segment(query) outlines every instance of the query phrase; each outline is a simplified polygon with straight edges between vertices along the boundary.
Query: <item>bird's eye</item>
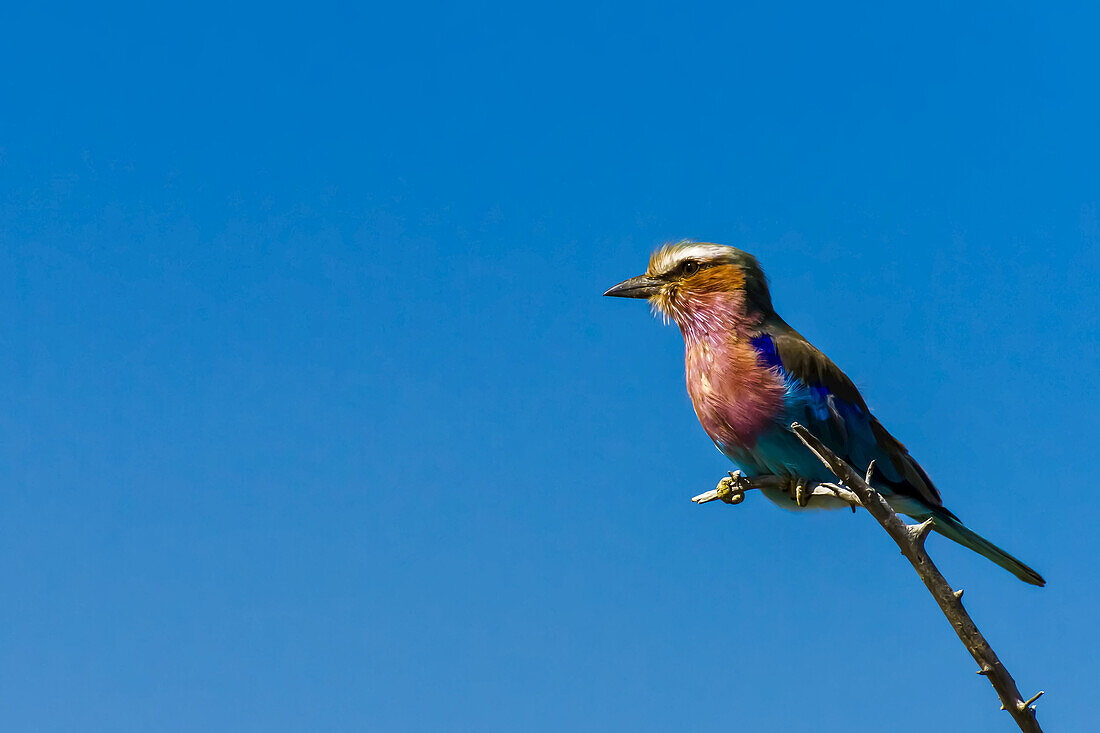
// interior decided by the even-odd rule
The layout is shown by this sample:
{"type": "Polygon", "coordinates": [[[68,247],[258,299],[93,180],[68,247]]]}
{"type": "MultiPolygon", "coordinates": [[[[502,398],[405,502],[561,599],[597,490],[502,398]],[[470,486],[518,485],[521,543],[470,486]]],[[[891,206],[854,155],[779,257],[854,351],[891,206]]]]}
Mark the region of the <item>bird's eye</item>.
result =
{"type": "Polygon", "coordinates": [[[692,276],[698,272],[700,268],[699,263],[694,261],[687,261],[683,266],[683,272],[684,276],[688,277],[692,276]]]}

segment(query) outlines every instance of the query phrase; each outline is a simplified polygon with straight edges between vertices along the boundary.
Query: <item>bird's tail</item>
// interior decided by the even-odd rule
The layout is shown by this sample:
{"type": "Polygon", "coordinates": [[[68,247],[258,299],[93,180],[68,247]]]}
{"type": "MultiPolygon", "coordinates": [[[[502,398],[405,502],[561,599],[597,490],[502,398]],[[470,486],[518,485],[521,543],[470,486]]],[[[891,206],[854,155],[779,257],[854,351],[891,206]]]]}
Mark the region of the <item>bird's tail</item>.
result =
{"type": "Polygon", "coordinates": [[[1013,574],[1024,582],[1038,586],[1045,586],[1045,580],[1033,569],[965,526],[946,509],[935,507],[929,514],[913,515],[916,520],[923,521],[930,517],[934,518],[933,528],[939,533],[961,545],[968,548],[985,557],[1013,574]]]}

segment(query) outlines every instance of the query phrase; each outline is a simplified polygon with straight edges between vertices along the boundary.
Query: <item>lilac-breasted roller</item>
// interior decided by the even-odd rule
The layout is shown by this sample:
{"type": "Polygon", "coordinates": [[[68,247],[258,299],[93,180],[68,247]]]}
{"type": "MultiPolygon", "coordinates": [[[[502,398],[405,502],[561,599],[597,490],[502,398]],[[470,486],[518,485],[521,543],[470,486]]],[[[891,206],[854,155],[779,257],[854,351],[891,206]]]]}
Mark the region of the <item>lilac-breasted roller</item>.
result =
{"type": "MultiPolygon", "coordinates": [[[[678,325],[684,337],[687,389],[700,423],[719,449],[748,476],[770,474],[815,482],[835,481],[835,477],[788,428],[794,421],[801,423],[860,473],[875,461],[871,483],[897,511],[922,522],[931,516],[934,530],[988,558],[1026,582],[1041,586],[1046,583],[1037,572],[965,526],[942,502],[940,494],[922,468],[872,414],[854,383],[826,356],[790,326],[774,311],[765,275],[753,255],[728,246],[684,241],[658,249],[651,257],[646,273],[613,286],[604,295],[647,299],[655,310],[678,325]]],[[[795,509],[799,502],[783,490],[764,490],[770,500],[795,509]]],[[[838,500],[814,497],[814,506],[847,506],[838,500]]]]}

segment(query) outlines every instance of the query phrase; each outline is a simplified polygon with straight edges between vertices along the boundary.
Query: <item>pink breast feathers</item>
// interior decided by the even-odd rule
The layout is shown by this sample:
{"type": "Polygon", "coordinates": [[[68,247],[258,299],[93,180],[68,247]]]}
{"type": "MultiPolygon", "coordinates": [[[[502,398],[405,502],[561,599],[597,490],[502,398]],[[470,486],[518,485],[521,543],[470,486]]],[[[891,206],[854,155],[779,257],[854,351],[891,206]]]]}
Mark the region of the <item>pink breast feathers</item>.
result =
{"type": "Polygon", "coordinates": [[[749,341],[730,334],[703,334],[697,339],[686,340],[685,370],[688,391],[700,423],[715,442],[725,448],[751,449],[760,435],[775,423],[784,408],[785,385],[781,377],[759,362],[755,351],[749,341]]]}

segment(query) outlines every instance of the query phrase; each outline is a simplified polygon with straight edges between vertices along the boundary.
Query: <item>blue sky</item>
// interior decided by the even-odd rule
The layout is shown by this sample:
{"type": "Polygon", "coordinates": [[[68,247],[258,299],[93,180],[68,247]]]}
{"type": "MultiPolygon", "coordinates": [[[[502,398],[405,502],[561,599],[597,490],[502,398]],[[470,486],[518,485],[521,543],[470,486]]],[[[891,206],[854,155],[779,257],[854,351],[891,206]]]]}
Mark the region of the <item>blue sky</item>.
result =
{"type": "Polygon", "coordinates": [[[1033,589],[967,551],[933,537],[929,548],[1024,691],[1047,690],[1039,715],[1049,730],[1080,730],[1095,722],[1097,547],[1091,496],[1100,391],[1100,107],[1095,8],[933,4],[902,10],[865,5],[455,4],[190,5],[8,7],[0,13],[0,394],[0,715],[16,731],[501,731],[618,730],[1007,731],[1013,727],[916,577],[872,520],[844,512],[793,516],[754,496],[738,507],[690,504],[730,468],[699,428],[683,387],[681,338],[635,303],[600,298],[603,289],[641,270],[652,247],[683,236],[729,243],[757,253],[771,278],[777,309],[851,375],[881,419],[919,458],[956,514],[1042,571],[1050,585],[1033,589]]]}

